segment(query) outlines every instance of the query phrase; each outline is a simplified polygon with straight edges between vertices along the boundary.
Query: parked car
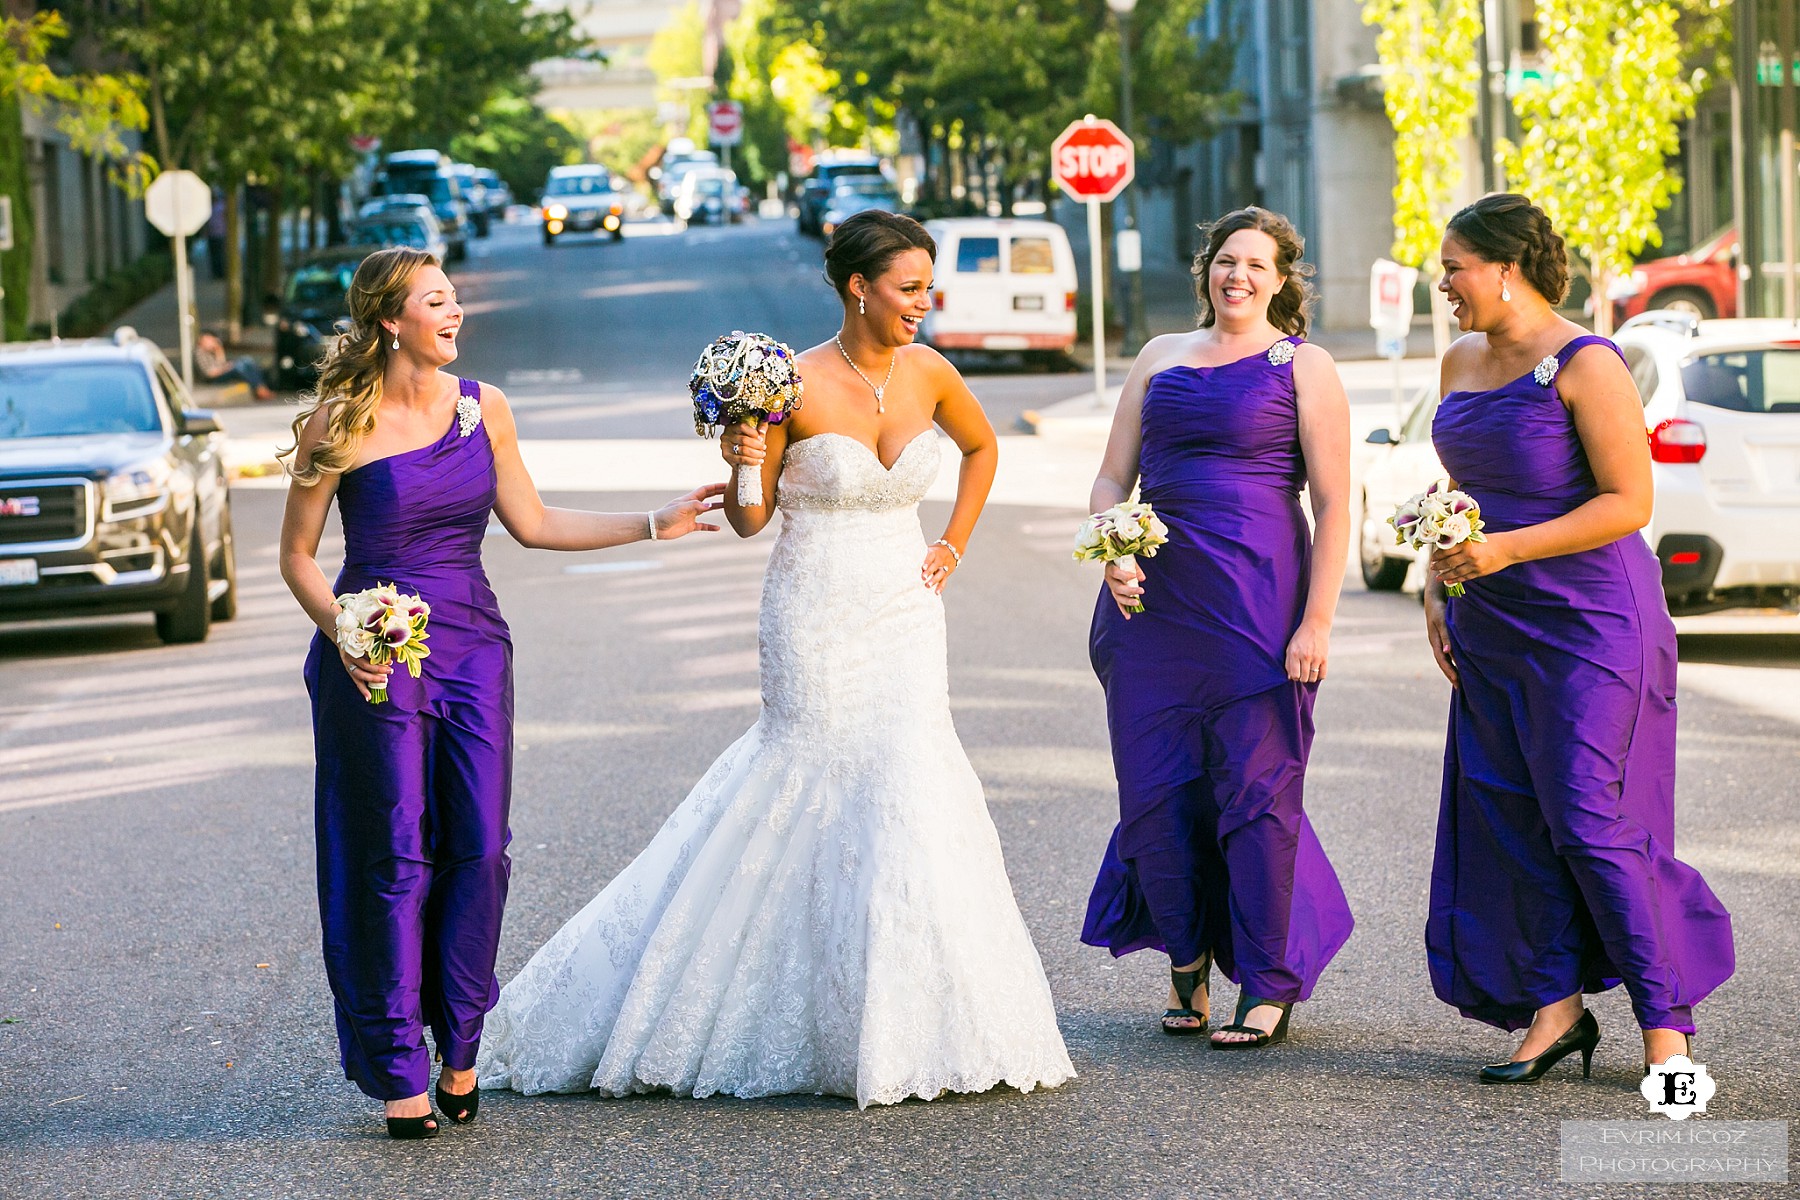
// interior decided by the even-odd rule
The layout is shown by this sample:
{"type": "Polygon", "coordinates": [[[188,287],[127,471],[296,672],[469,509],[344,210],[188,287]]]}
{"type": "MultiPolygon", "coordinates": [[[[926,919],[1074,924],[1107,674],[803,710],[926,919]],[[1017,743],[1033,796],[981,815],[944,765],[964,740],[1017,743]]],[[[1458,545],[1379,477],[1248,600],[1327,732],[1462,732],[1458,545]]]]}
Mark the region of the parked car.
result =
{"type": "Polygon", "coordinates": [[[1362,476],[1362,521],[1358,538],[1360,571],[1366,587],[1376,591],[1399,591],[1404,585],[1417,553],[1406,545],[1396,544],[1395,530],[1386,523],[1399,504],[1422,492],[1429,483],[1445,475],[1431,440],[1431,425],[1439,404],[1438,384],[1434,381],[1417,390],[1400,429],[1378,428],[1365,441],[1382,449],[1369,462],[1362,476]]]}
{"type": "Polygon", "coordinates": [[[453,262],[466,257],[468,239],[472,230],[472,222],[449,158],[436,150],[414,150],[391,154],[373,184],[372,193],[377,196],[416,194],[425,196],[443,228],[453,262]]]}
{"type": "Polygon", "coordinates": [[[828,239],[843,221],[858,212],[871,210],[902,211],[902,204],[898,192],[883,175],[854,175],[837,180],[823,208],[820,218],[820,234],[828,239]]]}
{"type": "Polygon", "coordinates": [[[803,235],[820,234],[825,207],[837,181],[854,176],[883,176],[880,159],[866,155],[839,155],[821,159],[815,164],[812,174],[803,182],[798,202],[797,230],[803,235]]]}
{"type": "Polygon", "coordinates": [[[347,292],[357,268],[374,247],[363,245],[332,248],[307,255],[290,272],[281,295],[276,322],[276,371],[279,387],[303,386],[316,380],[319,361],[335,338],[334,325],[349,316],[347,292]]]}
{"type": "Polygon", "coordinates": [[[679,220],[691,224],[721,224],[734,223],[740,218],[736,206],[738,183],[735,173],[721,168],[701,167],[685,172],[672,214],[679,220]]]}
{"type": "Polygon", "coordinates": [[[448,245],[434,216],[429,210],[421,211],[390,210],[359,218],[345,226],[347,244],[380,247],[405,246],[426,251],[442,262],[448,257],[448,245]]]}
{"type": "Polygon", "coordinates": [[[1645,534],[1663,566],[1664,589],[1672,610],[1690,612],[1745,606],[1800,606],[1800,326],[1781,320],[1696,320],[1691,314],[1661,311],[1643,314],[1626,323],[1616,335],[1645,404],[1656,491],[1654,514],[1645,534]]]}
{"type": "MultiPolygon", "coordinates": [[[[1695,613],[1735,607],[1800,607],[1800,332],[1793,323],[1775,320],[1698,320],[1688,313],[1658,310],[1633,318],[1614,335],[1639,390],[1652,459],[1653,515],[1642,533],[1662,564],[1663,591],[1672,613],[1695,613]]],[[[1438,398],[1433,386],[1420,393],[1400,434],[1377,428],[1367,441],[1388,448],[1365,473],[1362,549],[1363,578],[1373,588],[1400,588],[1414,554],[1395,544],[1385,522],[1395,505],[1446,474],[1428,440],[1438,398]]]]}
{"type": "Polygon", "coordinates": [[[1639,263],[1628,275],[1613,282],[1607,294],[1614,304],[1615,326],[1647,311],[1666,309],[1688,313],[1699,319],[1728,318],[1736,317],[1739,245],[1736,231],[1728,225],[1683,254],[1639,263]]]}
{"type": "Polygon", "coordinates": [[[211,413],[195,408],[179,376],[156,347],[124,328],[112,339],[11,344],[0,350],[0,621],[152,612],[159,637],[170,643],[202,641],[214,621],[231,620],[237,611],[236,568],[229,493],[222,457],[223,432],[211,413]]]}
{"type": "Polygon", "coordinates": [[[1036,219],[955,218],[931,221],[925,226],[939,245],[932,310],[922,326],[922,339],[941,349],[988,351],[1027,351],[1061,360],[1076,340],[1077,273],[1067,234],[1054,222],[1036,219]]]}
{"type": "Polygon", "coordinates": [[[428,197],[413,192],[369,198],[358,209],[358,219],[372,218],[390,214],[416,216],[427,219],[441,231],[442,227],[436,216],[435,210],[428,197]]]}
{"type": "Polygon", "coordinates": [[[596,164],[553,167],[547,178],[541,203],[543,242],[550,246],[566,232],[606,232],[614,242],[622,239],[626,202],[610,171],[596,164]]]}
{"type": "Polygon", "coordinates": [[[476,168],[476,176],[482,183],[490,217],[504,220],[508,209],[515,201],[509,185],[492,168],[476,168]]]}
{"type": "Polygon", "coordinates": [[[468,211],[472,229],[476,237],[484,238],[489,236],[491,216],[485,184],[477,167],[466,163],[453,163],[451,169],[468,211]]]}

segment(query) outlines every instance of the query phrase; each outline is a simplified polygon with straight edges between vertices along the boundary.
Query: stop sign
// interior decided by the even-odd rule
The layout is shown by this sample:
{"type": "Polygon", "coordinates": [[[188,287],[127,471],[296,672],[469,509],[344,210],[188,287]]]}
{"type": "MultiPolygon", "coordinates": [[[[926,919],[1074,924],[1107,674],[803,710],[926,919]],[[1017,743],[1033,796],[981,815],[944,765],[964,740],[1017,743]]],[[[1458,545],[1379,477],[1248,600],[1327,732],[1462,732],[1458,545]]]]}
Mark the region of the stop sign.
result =
{"type": "Polygon", "coordinates": [[[1106,202],[1115,199],[1134,178],[1134,147],[1132,141],[1111,121],[1091,116],[1072,123],[1054,140],[1051,150],[1052,175],[1059,185],[1075,199],[1106,202]]]}

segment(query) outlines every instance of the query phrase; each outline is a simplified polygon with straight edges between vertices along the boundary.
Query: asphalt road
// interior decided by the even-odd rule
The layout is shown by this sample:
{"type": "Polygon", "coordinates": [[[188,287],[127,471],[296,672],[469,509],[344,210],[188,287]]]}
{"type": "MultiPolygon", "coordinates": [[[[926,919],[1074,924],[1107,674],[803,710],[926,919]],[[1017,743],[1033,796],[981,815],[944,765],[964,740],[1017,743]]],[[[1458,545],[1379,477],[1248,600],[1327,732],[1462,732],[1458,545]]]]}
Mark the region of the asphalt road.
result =
{"type": "MultiPolygon", "coordinates": [[[[1347,589],[1320,704],[1308,806],[1355,909],[1359,929],[1295,1019],[1293,1041],[1263,1054],[1222,1055],[1157,1033],[1167,963],[1146,953],[1117,962],[1076,942],[1082,907],[1115,814],[1101,703],[1084,651],[1096,576],[1066,553],[1077,508],[1030,496],[991,506],[948,599],[954,716],[986,791],[1080,1078],[1053,1094],[959,1097],[861,1112],[842,1099],[486,1098],[480,1123],[424,1144],[389,1143],[372,1104],[339,1077],[313,897],[310,730],[298,669],[308,630],[275,570],[280,491],[247,485],[234,498],[242,555],[242,614],[200,647],[161,647],[145,618],[0,627],[0,1196],[1191,1196],[1701,1195],[1703,1189],[1557,1185],[1559,1120],[1640,1118],[1638,1042],[1621,992],[1594,1001],[1604,1034],[1591,1082],[1565,1066],[1536,1088],[1479,1088],[1474,1068],[1509,1052],[1505,1036],[1460,1018],[1431,997],[1421,944],[1447,692],[1425,649],[1416,601],[1347,589]]],[[[576,556],[530,552],[494,535],[486,561],[515,632],[519,723],[513,889],[499,967],[503,979],[640,848],[707,765],[755,717],[755,601],[768,538],[720,536],[576,556]]],[[[807,244],[780,228],[751,228],[545,250],[517,229],[499,235],[457,277],[472,311],[462,370],[502,383],[520,404],[528,440],[692,437],[679,401],[695,344],[731,326],[763,328],[796,343],[828,337],[833,313],[807,244]]],[[[1704,870],[1737,922],[1739,971],[1701,1010],[1696,1054],[1720,1082],[1708,1118],[1789,1119],[1799,1106],[1792,1023],[1800,1004],[1800,832],[1792,782],[1800,759],[1800,638],[1787,622],[1724,617],[1684,623],[1678,852],[1704,870]]],[[[1083,390],[1083,376],[987,374],[975,383],[996,412],[1083,390]]],[[[604,477],[553,503],[642,510],[663,493],[606,491],[604,477]]],[[[1787,1190],[1737,1185],[1719,1194],[1773,1197],[1787,1190]]]]}

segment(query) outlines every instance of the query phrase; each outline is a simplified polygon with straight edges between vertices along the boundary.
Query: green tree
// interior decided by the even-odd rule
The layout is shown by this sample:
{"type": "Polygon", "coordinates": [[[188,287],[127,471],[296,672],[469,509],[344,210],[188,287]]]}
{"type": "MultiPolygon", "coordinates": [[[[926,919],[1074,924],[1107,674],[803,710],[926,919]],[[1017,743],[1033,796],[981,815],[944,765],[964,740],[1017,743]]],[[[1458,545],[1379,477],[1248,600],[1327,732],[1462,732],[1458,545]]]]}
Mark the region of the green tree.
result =
{"type": "Polygon", "coordinates": [[[489,100],[472,129],[454,136],[447,150],[456,160],[476,162],[497,171],[522,203],[536,197],[552,167],[582,161],[584,154],[584,138],[565,121],[543,110],[529,97],[504,91],[489,100]]]}
{"type": "Polygon", "coordinates": [[[1683,49],[1677,33],[1678,9],[1659,0],[1539,0],[1537,11],[1545,48],[1545,79],[1528,84],[1513,100],[1525,133],[1520,143],[1503,142],[1500,151],[1508,176],[1543,208],[1572,251],[1595,296],[1596,330],[1611,332],[1611,306],[1605,299],[1609,281],[1628,271],[1642,247],[1661,243],[1656,217],[1682,184],[1670,161],[1679,151],[1679,123],[1693,114],[1696,90],[1684,72],[1683,49]]]}
{"type": "MultiPolygon", "coordinates": [[[[1455,195],[1464,178],[1462,151],[1478,103],[1479,77],[1478,43],[1482,32],[1481,0],[1364,0],[1363,22],[1378,27],[1377,49],[1382,71],[1384,104],[1395,135],[1394,238],[1391,253],[1395,261],[1435,275],[1443,230],[1455,195]]],[[[1431,288],[1434,345],[1440,358],[1449,345],[1448,316],[1442,294],[1431,288]]]]}
{"type": "Polygon", "coordinates": [[[581,56],[586,48],[576,32],[575,16],[564,8],[534,6],[530,0],[421,0],[425,12],[415,24],[385,14],[379,19],[404,29],[418,60],[405,106],[407,118],[386,123],[397,150],[405,143],[444,149],[457,134],[479,132],[489,100],[500,95],[530,96],[535,90],[528,73],[533,64],[549,59],[581,56]]]}

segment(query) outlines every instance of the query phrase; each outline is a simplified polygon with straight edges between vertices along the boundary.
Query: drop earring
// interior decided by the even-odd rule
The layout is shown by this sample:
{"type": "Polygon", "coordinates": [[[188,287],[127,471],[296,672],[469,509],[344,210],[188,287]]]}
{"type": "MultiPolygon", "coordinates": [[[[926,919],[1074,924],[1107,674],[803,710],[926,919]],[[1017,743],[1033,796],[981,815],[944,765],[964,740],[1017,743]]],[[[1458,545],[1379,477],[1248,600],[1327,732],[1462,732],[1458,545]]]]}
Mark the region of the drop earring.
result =
{"type": "Polygon", "coordinates": [[[1503,302],[1510,302],[1511,298],[1510,291],[1506,283],[1503,281],[1501,293],[1501,298],[1503,302]]]}
{"type": "Polygon", "coordinates": [[[866,315],[866,297],[859,295],[859,315],[866,315]]]}
{"type": "Polygon", "coordinates": [[[396,332],[391,345],[391,349],[396,350],[400,349],[400,343],[396,332]]]}

